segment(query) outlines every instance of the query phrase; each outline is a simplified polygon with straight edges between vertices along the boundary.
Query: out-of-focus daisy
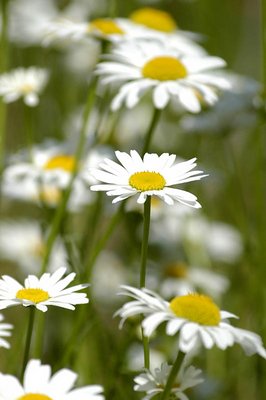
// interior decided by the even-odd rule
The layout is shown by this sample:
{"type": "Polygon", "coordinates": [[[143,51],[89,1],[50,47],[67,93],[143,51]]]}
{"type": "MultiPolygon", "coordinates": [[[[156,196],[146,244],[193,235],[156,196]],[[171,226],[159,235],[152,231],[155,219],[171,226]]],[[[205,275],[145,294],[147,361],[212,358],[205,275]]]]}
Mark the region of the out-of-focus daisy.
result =
{"type": "Polygon", "coordinates": [[[191,265],[210,265],[211,260],[228,263],[233,263],[238,260],[242,253],[243,249],[243,245],[241,236],[238,230],[229,224],[219,221],[210,221],[200,212],[196,212],[191,208],[175,205],[170,209],[166,207],[163,202],[158,201],[152,204],[152,211],[151,215],[153,222],[151,229],[150,240],[159,244],[174,248],[180,244],[184,249],[191,265]],[[163,232],[168,232],[167,241],[163,232]]]}
{"type": "MultiPolygon", "coordinates": [[[[45,253],[45,242],[42,236],[39,224],[35,221],[22,219],[21,221],[6,220],[0,222],[0,259],[9,260],[21,266],[25,273],[35,273],[39,271],[43,257],[45,253]]],[[[67,256],[63,244],[58,238],[54,244],[49,263],[48,269],[51,273],[61,266],[67,264],[67,256]]]]}
{"type": "Polygon", "coordinates": [[[101,39],[116,43],[128,42],[135,40],[155,40],[168,43],[173,47],[186,54],[202,56],[207,54],[205,50],[191,39],[187,33],[179,30],[175,34],[167,35],[162,33],[145,27],[135,23],[129,19],[123,18],[98,18],[87,22],[85,21],[75,21],[64,18],[56,19],[47,24],[43,37],[42,44],[46,46],[53,44],[69,44],[77,42],[88,41],[88,39],[101,39]]]}
{"type": "MultiPolygon", "coordinates": [[[[148,400],[159,394],[163,392],[168,378],[171,370],[171,366],[166,363],[163,363],[160,368],[155,368],[153,373],[148,370],[138,376],[134,379],[135,384],[134,389],[135,391],[146,392],[146,394],[143,398],[143,400],[148,400]]],[[[201,371],[192,366],[187,367],[187,368],[183,365],[180,369],[177,376],[174,384],[171,390],[170,398],[185,400],[189,400],[187,396],[184,392],[185,390],[195,386],[203,382],[203,378],[200,377],[201,371]]]]}
{"type": "Polygon", "coordinates": [[[13,327],[13,325],[6,323],[2,323],[3,319],[4,321],[4,317],[1,313],[0,316],[0,347],[9,348],[10,348],[10,344],[4,339],[3,338],[3,337],[7,337],[11,336],[10,328],[11,330],[13,327]]]}
{"type": "MultiPolygon", "coordinates": [[[[3,177],[3,193],[7,196],[39,203],[44,203],[49,206],[56,206],[60,201],[62,194],[62,190],[66,188],[77,165],[76,159],[68,145],[62,144],[57,144],[52,142],[48,142],[40,146],[33,147],[30,160],[27,152],[19,154],[10,160],[10,165],[4,170],[3,177]]],[[[73,194],[70,198],[69,207],[72,211],[78,210],[84,205],[89,203],[92,197],[86,188],[83,179],[84,172],[91,165],[91,161],[98,152],[93,150],[86,159],[79,162],[77,175],[73,184],[73,194]]]]}
{"type": "Polygon", "coordinates": [[[230,312],[220,310],[210,297],[196,293],[175,297],[170,302],[166,301],[158,295],[152,291],[144,288],[138,289],[128,286],[121,286],[122,290],[119,294],[125,295],[133,298],[134,300],[123,305],[116,313],[121,319],[120,328],[128,317],[141,314],[145,316],[142,325],[145,336],[149,337],[161,323],[166,322],[166,333],[171,336],[179,332],[178,346],[181,351],[186,353],[191,351],[201,344],[206,348],[211,348],[215,345],[224,350],[235,343],[239,343],[247,355],[251,355],[257,353],[261,356],[266,359],[266,351],[263,346],[260,336],[252,332],[234,327],[226,320],[229,318],[238,318],[230,312]]]}
{"type": "Polygon", "coordinates": [[[176,156],[172,154],[164,153],[161,155],[146,153],[142,159],[136,150],[131,150],[130,155],[124,152],[116,151],[115,154],[121,165],[109,159],[105,158],[103,162],[99,164],[100,169],[96,169],[92,170],[92,175],[104,184],[95,185],[91,186],[91,190],[98,191],[106,191],[108,196],[115,196],[113,203],[124,200],[134,195],[139,194],[137,203],[144,203],[148,196],[156,196],[162,199],[168,204],[172,205],[176,201],[191,207],[197,208],[201,207],[197,200],[196,196],[188,192],[172,187],[173,186],[200,179],[206,176],[200,171],[191,171],[196,165],[196,158],[183,162],[174,164],[176,156]]]}
{"type": "Polygon", "coordinates": [[[214,298],[219,299],[224,292],[229,288],[229,281],[226,277],[205,268],[193,267],[186,266],[184,263],[172,263],[166,267],[164,273],[164,279],[160,279],[159,291],[164,297],[169,298],[178,295],[183,295],[200,290],[214,298]]]}
{"type": "Polygon", "coordinates": [[[48,71],[44,69],[35,67],[26,68],[18,68],[7,73],[0,75],[0,96],[2,96],[5,103],[10,103],[15,101],[22,97],[25,104],[31,107],[37,106],[39,102],[39,95],[42,91],[46,84],[48,79],[48,71]]]}
{"type": "Polygon", "coordinates": [[[78,376],[72,370],[65,368],[58,371],[52,376],[51,373],[51,367],[48,365],[42,365],[40,360],[30,360],[27,364],[22,385],[15,376],[0,373],[0,397],[11,400],[15,399],[28,400],[47,400],[58,399],[71,400],[75,399],[88,400],[104,400],[103,389],[101,385],[90,385],[72,389],[78,376]]]}
{"type": "Polygon", "coordinates": [[[74,279],[76,274],[72,273],[63,278],[62,278],[66,271],[66,268],[62,267],[53,273],[44,273],[39,280],[35,275],[30,275],[25,279],[24,286],[22,285],[12,277],[5,275],[0,279],[0,309],[4,309],[10,307],[18,305],[22,305],[26,307],[31,306],[35,306],[39,311],[46,312],[49,306],[55,306],[72,310],[75,309],[74,305],[81,304],[85,304],[89,302],[86,293],[75,293],[78,291],[88,287],[88,284],[80,284],[72,287],[66,288],[70,282],[74,279]]]}
{"type": "Polygon", "coordinates": [[[115,302],[116,304],[118,299],[116,294],[121,284],[128,280],[128,271],[124,267],[120,259],[116,256],[114,252],[108,251],[102,251],[97,260],[93,269],[91,280],[91,290],[95,299],[99,302],[103,303],[107,306],[112,306],[115,302]]]}
{"type": "Polygon", "coordinates": [[[124,104],[129,108],[134,107],[146,92],[152,90],[152,94],[154,106],[159,109],[164,109],[172,97],[178,100],[181,106],[191,112],[196,113],[200,112],[202,104],[213,105],[218,99],[217,90],[230,88],[229,82],[220,75],[216,75],[212,70],[225,66],[225,61],[218,57],[203,56],[205,57],[189,56],[184,54],[172,46],[168,46],[157,41],[139,41],[141,42],[123,43],[116,47],[108,57],[109,61],[105,62],[99,63],[96,69],[97,74],[102,77],[102,84],[118,83],[122,85],[118,93],[114,98],[111,106],[113,110],[117,110],[124,104]]]}

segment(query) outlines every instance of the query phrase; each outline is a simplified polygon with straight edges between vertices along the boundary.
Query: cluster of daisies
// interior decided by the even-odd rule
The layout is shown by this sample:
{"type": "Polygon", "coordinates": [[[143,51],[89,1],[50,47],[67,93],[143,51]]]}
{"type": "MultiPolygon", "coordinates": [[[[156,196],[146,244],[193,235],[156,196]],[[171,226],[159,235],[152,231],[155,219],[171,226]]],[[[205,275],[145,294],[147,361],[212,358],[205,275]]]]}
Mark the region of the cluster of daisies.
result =
{"type": "MultiPolygon", "coordinates": [[[[197,42],[197,35],[179,30],[173,18],[165,12],[147,7],[136,11],[128,18],[100,18],[76,22],[59,13],[40,24],[38,36],[42,46],[58,46],[90,40],[96,41],[100,46],[107,42],[109,51],[101,55],[101,60],[96,61],[94,73],[98,81],[98,89],[106,93],[106,86],[111,94],[110,110],[115,112],[124,107],[132,109],[145,98],[156,111],[164,109],[169,103],[174,104],[178,112],[198,113],[204,108],[216,104],[220,91],[231,89],[227,73],[220,70],[227,64],[219,57],[209,56],[197,42]]],[[[196,196],[179,186],[187,183],[200,180],[208,175],[196,168],[196,157],[182,162],[173,154],[163,154],[115,151],[116,161],[102,150],[88,152],[85,157],[77,158],[69,143],[62,145],[48,142],[40,146],[35,146],[11,158],[3,173],[2,190],[4,195],[34,202],[42,206],[57,207],[70,184],[72,191],[68,203],[69,211],[82,210],[83,206],[95,200],[92,192],[102,191],[112,198],[112,204],[132,199],[141,206],[150,200],[158,199],[170,206],[176,206],[197,209],[202,208],[196,196]]],[[[185,390],[202,383],[201,371],[190,365],[188,356],[199,350],[202,346],[208,349],[216,346],[223,350],[237,342],[249,356],[256,353],[266,359],[266,351],[259,336],[251,332],[232,326],[228,319],[237,317],[232,313],[221,310],[211,298],[203,294],[193,293],[180,294],[169,301],[165,299],[152,290],[122,285],[120,294],[132,298],[115,313],[121,318],[121,329],[126,319],[141,315],[141,325],[144,337],[151,338],[161,324],[165,322],[167,335],[176,337],[179,353],[186,355],[175,377],[175,382],[170,389],[172,398],[188,400],[185,390]]],[[[23,285],[6,274],[0,280],[0,311],[18,305],[45,312],[52,306],[74,310],[76,305],[89,303],[86,293],[79,291],[87,288],[88,284],[69,285],[75,277],[75,272],[65,276],[66,268],[62,267],[52,272],[45,272],[39,277],[29,274],[23,285]]],[[[13,376],[0,373],[0,398],[27,400],[80,399],[103,400],[103,386],[95,385],[72,389],[78,375],[68,369],[59,370],[52,377],[50,365],[42,365],[39,359],[28,360],[22,384],[13,376]]],[[[0,76],[0,95],[7,104],[22,98],[26,107],[36,107],[40,102],[40,94],[44,89],[52,72],[37,67],[15,69],[0,76]]],[[[144,400],[163,394],[172,376],[173,367],[165,362],[153,370],[147,368],[134,379],[134,390],[146,393],[144,400]]],[[[0,322],[0,347],[8,348],[9,344],[4,338],[11,335],[12,324],[0,322]]],[[[220,279],[217,289],[228,284],[220,279]]],[[[194,270],[194,282],[200,280],[194,270]]],[[[88,132],[88,141],[93,140],[88,132]]],[[[0,313],[0,321],[4,318],[0,313]]]]}

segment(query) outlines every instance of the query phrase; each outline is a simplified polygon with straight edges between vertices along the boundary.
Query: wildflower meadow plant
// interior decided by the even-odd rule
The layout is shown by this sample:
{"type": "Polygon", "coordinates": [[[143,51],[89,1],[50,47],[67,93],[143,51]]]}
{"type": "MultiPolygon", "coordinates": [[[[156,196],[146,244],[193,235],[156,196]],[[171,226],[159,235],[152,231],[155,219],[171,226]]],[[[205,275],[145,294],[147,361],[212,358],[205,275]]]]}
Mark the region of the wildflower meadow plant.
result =
{"type": "Polygon", "coordinates": [[[82,400],[127,399],[159,400],[226,399],[256,400],[266,398],[265,299],[265,189],[263,172],[265,164],[264,144],[266,87],[266,26],[263,0],[259,17],[256,6],[251,13],[244,13],[247,1],[229,2],[138,0],[134,1],[78,0],[2,0],[0,6],[0,358],[0,400],[82,400]],[[250,26],[260,25],[261,43],[257,44],[257,35],[247,36],[250,26]]]}

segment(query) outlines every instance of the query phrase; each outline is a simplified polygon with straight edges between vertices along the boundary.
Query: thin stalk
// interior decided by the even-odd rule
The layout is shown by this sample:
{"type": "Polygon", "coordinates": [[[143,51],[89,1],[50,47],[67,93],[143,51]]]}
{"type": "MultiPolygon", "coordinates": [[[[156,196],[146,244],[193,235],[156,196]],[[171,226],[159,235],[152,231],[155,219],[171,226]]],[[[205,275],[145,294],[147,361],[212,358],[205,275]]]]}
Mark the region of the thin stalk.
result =
{"type": "Polygon", "coordinates": [[[179,351],[175,361],[173,365],[167,381],[163,392],[160,398],[160,400],[165,400],[169,399],[169,396],[171,392],[171,390],[173,386],[177,375],[184,359],[185,355],[186,354],[180,351],[179,351]]]}
{"type": "Polygon", "coordinates": [[[147,262],[148,242],[149,238],[150,222],[151,200],[151,196],[147,196],[147,200],[144,204],[143,228],[143,236],[141,250],[141,257],[140,274],[140,278],[139,285],[140,283],[140,288],[145,287],[146,283],[146,266],[147,262]]]}
{"type": "MultiPolygon", "coordinates": [[[[8,61],[8,34],[7,36],[8,30],[8,0],[2,0],[1,7],[2,22],[1,26],[0,47],[0,52],[1,56],[0,59],[0,73],[7,71],[8,61]]],[[[1,182],[1,177],[4,166],[4,154],[5,148],[6,126],[6,105],[1,99],[0,104],[0,180],[1,182]]]]}
{"type": "Polygon", "coordinates": [[[34,141],[33,132],[33,118],[32,111],[31,107],[27,106],[28,105],[23,105],[24,109],[24,124],[26,132],[25,133],[28,150],[29,156],[29,161],[31,162],[33,158],[33,145],[34,141]]]}
{"type": "Polygon", "coordinates": [[[95,92],[92,88],[89,92],[88,99],[85,108],[83,116],[83,122],[80,134],[79,142],[76,150],[75,157],[76,163],[71,177],[68,185],[66,189],[63,194],[61,202],[55,214],[47,241],[46,246],[46,252],[42,262],[41,271],[41,275],[45,272],[50,259],[51,254],[55,240],[59,232],[61,223],[62,223],[66,210],[67,206],[72,190],[74,181],[77,175],[78,171],[78,165],[82,155],[86,140],[86,127],[92,104],[95,92]]]}
{"type": "MultiPolygon", "coordinates": [[[[143,234],[141,250],[140,276],[139,284],[141,289],[146,286],[146,268],[147,262],[148,244],[149,238],[150,222],[151,200],[151,196],[148,196],[144,204],[143,227],[143,234]]],[[[149,343],[148,338],[144,335],[144,331],[142,327],[141,331],[142,333],[142,338],[144,357],[144,365],[146,369],[149,369],[150,364],[149,343]]]]}
{"type": "Polygon", "coordinates": [[[22,366],[21,375],[21,379],[23,379],[25,369],[29,359],[30,348],[33,330],[34,321],[35,313],[35,307],[33,306],[29,306],[29,317],[27,333],[26,338],[24,353],[22,366]]]}
{"type": "Polygon", "coordinates": [[[264,102],[266,98],[266,0],[261,0],[260,4],[261,6],[261,56],[261,79],[263,87],[262,88],[262,95],[264,102]]]}
{"type": "Polygon", "coordinates": [[[161,110],[155,108],[153,114],[150,125],[147,131],[145,138],[142,154],[143,155],[147,152],[148,152],[152,138],[154,132],[159,120],[161,114],[161,110]]]}
{"type": "Polygon", "coordinates": [[[98,240],[96,245],[95,245],[93,253],[89,257],[85,267],[85,272],[86,280],[90,278],[93,267],[98,256],[103,249],[106,243],[110,237],[113,232],[114,229],[120,220],[123,214],[124,210],[125,202],[122,202],[118,209],[114,214],[111,219],[108,225],[106,230],[101,238],[98,240]]]}

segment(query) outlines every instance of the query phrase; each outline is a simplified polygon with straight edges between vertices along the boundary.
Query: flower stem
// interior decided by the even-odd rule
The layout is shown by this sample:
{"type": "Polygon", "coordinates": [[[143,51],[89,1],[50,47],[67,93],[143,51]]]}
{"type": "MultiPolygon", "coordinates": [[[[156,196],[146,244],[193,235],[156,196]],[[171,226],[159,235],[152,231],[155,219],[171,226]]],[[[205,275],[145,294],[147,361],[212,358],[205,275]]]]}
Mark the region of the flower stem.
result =
{"type": "MultiPolygon", "coordinates": [[[[8,36],[7,38],[8,32],[8,0],[2,0],[1,5],[2,24],[1,24],[0,47],[0,55],[1,53],[0,62],[0,73],[5,72],[7,68],[8,64],[8,36]]],[[[0,182],[1,180],[2,172],[4,168],[4,153],[5,149],[6,127],[6,105],[1,99],[0,104],[0,182]]]]}
{"type": "Polygon", "coordinates": [[[150,125],[146,134],[142,152],[142,156],[147,152],[148,152],[152,138],[154,132],[158,122],[161,114],[161,110],[155,108],[153,114],[150,125]]]}
{"type": "Polygon", "coordinates": [[[151,196],[147,196],[147,200],[144,204],[143,228],[143,237],[141,251],[141,256],[140,277],[140,288],[145,287],[146,281],[146,269],[147,259],[148,243],[150,226],[150,222],[151,200],[151,196]]]}
{"type": "MultiPolygon", "coordinates": [[[[146,283],[146,269],[147,259],[148,245],[150,225],[151,198],[151,196],[148,196],[144,205],[143,228],[143,236],[141,250],[141,256],[140,275],[140,279],[139,283],[141,288],[145,287],[146,283]]],[[[149,343],[148,338],[144,335],[144,331],[142,327],[141,331],[142,333],[142,338],[144,357],[144,367],[149,370],[150,362],[149,347],[149,343]]]]}
{"type": "Polygon", "coordinates": [[[35,307],[33,306],[29,306],[29,317],[27,333],[26,338],[24,354],[23,359],[21,375],[21,379],[23,379],[25,369],[29,358],[30,348],[33,330],[34,321],[35,313],[35,307]]]}
{"type": "Polygon", "coordinates": [[[51,254],[55,240],[59,232],[61,223],[62,223],[70,196],[72,192],[73,184],[78,172],[78,165],[80,160],[82,156],[83,150],[85,146],[86,136],[86,132],[87,122],[89,117],[93,102],[95,93],[94,87],[92,87],[89,93],[83,116],[83,122],[80,134],[80,136],[75,155],[75,159],[76,163],[68,185],[65,191],[64,191],[62,199],[53,219],[51,229],[47,239],[45,256],[44,256],[41,268],[41,275],[45,272],[50,259],[51,254]]]}
{"type": "Polygon", "coordinates": [[[266,0],[261,0],[261,54],[262,52],[261,57],[262,62],[261,66],[261,70],[262,90],[262,96],[264,101],[266,98],[266,0]]]}
{"type": "Polygon", "coordinates": [[[85,267],[85,275],[86,279],[89,279],[91,275],[92,269],[97,258],[100,253],[104,247],[107,241],[111,235],[115,227],[118,223],[120,220],[122,215],[123,215],[125,203],[123,201],[119,207],[112,217],[108,225],[106,230],[101,238],[98,240],[93,252],[89,257],[85,267]]]}
{"type": "Polygon", "coordinates": [[[177,355],[176,359],[173,365],[164,389],[160,398],[160,400],[165,400],[169,399],[169,395],[174,384],[176,377],[184,359],[185,355],[186,354],[180,351],[179,351],[177,355]]]}

